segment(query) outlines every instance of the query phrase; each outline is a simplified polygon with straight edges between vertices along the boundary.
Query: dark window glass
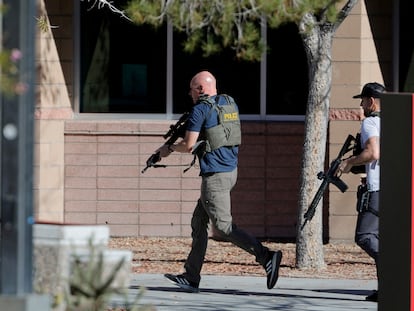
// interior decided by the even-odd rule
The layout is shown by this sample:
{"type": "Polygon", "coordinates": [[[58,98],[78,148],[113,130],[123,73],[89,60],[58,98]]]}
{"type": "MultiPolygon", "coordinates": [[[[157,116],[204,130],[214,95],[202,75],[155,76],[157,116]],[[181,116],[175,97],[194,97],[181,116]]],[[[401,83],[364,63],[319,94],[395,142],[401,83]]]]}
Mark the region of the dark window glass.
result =
{"type": "Polygon", "coordinates": [[[166,113],[166,31],[165,27],[158,30],[144,26],[137,26],[116,14],[105,9],[95,9],[89,10],[90,4],[81,1],[81,69],[80,112],[90,113],[99,112],[121,113],[125,112],[132,113],[166,113]]]}
{"type": "Polygon", "coordinates": [[[400,32],[400,46],[399,48],[400,54],[399,75],[400,73],[399,80],[400,84],[399,89],[403,92],[414,92],[414,38],[412,34],[412,13],[414,9],[414,2],[410,1],[400,1],[400,26],[399,24],[400,32]]]}
{"type": "Polygon", "coordinates": [[[189,84],[192,77],[198,72],[202,70],[208,70],[217,78],[217,92],[227,94],[233,97],[238,105],[241,114],[260,114],[260,63],[254,63],[236,60],[234,51],[230,50],[225,50],[218,54],[207,58],[203,57],[200,51],[190,54],[184,52],[182,47],[185,37],[181,34],[174,33],[174,40],[173,61],[174,65],[173,74],[173,91],[174,113],[181,113],[185,110],[192,104],[189,95],[189,84]]]}
{"type": "MultiPolygon", "coordinates": [[[[157,30],[149,26],[138,26],[106,9],[90,9],[90,3],[81,1],[81,18],[80,113],[166,113],[167,66],[166,25],[157,30]]],[[[209,70],[216,76],[218,92],[228,94],[234,98],[238,104],[241,114],[260,115],[260,63],[236,60],[234,50],[228,49],[208,58],[203,57],[201,51],[190,54],[183,51],[184,34],[174,32],[173,49],[173,112],[178,115],[189,109],[192,104],[188,95],[190,78],[200,70],[209,70]]],[[[287,25],[275,30],[268,29],[269,54],[267,56],[267,96],[266,115],[304,115],[306,110],[307,90],[307,66],[302,44],[295,25],[287,25]]]]}
{"type": "Polygon", "coordinates": [[[266,110],[268,115],[305,115],[308,93],[308,70],[306,57],[302,42],[295,24],[287,24],[276,29],[272,29],[268,28],[268,39],[269,52],[267,58],[267,101],[266,110]]]}

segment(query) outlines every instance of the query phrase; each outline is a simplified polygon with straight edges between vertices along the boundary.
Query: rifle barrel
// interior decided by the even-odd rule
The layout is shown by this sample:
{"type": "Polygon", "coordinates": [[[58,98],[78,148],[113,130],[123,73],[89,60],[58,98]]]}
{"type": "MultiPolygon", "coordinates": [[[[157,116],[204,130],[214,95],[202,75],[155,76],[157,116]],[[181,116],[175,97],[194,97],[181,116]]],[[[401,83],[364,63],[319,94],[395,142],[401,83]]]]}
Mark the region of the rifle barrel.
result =
{"type": "Polygon", "coordinates": [[[333,183],[341,192],[345,192],[348,187],[339,177],[335,176],[336,171],[340,164],[344,155],[353,149],[352,142],[355,142],[355,138],[349,134],[342,147],[336,159],[332,161],[328,170],[326,173],[321,172],[317,174],[318,179],[322,179],[322,182],[317,191],[309,207],[305,213],[304,216],[305,221],[301,227],[301,231],[303,229],[307,222],[311,220],[315,214],[316,208],[322,198],[325,191],[329,184],[329,183],[333,183]]]}
{"type": "Polygon", "coordinates": [[[317,191],[308,209],[304,215],[304,218],[308,219],[306,220],[311,220],[315,214],[316,208],[323,196],[324,192],[326,189],[329,183],[326,178],[322,181],[322,182],[317,191]]]}

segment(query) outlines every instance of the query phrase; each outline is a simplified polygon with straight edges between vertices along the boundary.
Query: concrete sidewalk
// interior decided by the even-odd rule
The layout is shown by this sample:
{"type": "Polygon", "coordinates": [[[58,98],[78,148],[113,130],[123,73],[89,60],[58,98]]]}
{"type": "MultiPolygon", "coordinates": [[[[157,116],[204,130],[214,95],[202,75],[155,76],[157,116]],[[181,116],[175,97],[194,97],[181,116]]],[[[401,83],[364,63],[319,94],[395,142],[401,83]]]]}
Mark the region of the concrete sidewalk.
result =
{"type": "Polygon", "coordinates": [[[130,290],[130,300],[134,298],[141,287],[146,287],[145,293],[138,303],[152,305],[157,311],[192,310],[230,310],[234,311],[267,310],[291,310],[300,311],[305,310],[320,311],[351,310],[355,311],[364,310],[377,310],[377,303],[366,302],[365,297],[378,287],[376,280],[345,280],[323,279],[293,278],[280,278],[273,290],[267,290],[265,277],[204,275],[200,284],[200,293],[187,293],[164,278],[162,274],[133,274],[130,290]]]}

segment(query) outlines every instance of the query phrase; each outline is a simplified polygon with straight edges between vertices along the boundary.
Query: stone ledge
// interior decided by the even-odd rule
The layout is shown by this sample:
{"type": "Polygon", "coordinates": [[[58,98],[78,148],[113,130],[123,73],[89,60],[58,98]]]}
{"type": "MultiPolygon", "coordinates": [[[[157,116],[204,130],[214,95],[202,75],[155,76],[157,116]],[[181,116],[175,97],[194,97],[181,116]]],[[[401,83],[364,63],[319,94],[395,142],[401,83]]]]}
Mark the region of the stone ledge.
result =
{"type": "Polygon", "coordinates": [[[33,226],[33,259],[34,273],[33,284],[34,292],[41,294],[49,294],[56,305],[53,309],[55,311],[65,310],[64,298],[68,288],[70,278],[73,272],[73,261],[75,257],[83,262],[89,260],[91,255],[91,251],[94,250],[95,254],[94,260],[97,260],[97,255],[102,251],[104,263],[104,270],[102,275],[104,279],[108,277],[118,263],[124,258],[124,262],[111,285],[112,288],[129,288],[130,276],[132,268],[132,252],[125,250],[119,250],[107,249],[109,238],[109,227],[101,225],[73,225],[50,223],[38,223],[33,226]]]}
{"type": "Polygon", "coordinates": [[[33,237],[36,244],[71,245],[75,247],[82,246],[88,246],[90,242],[94,245],[108,246],[109,237],[109,227],[101,225],[80,225],[45,223],[38,223],[33,226],[33,237]]]}

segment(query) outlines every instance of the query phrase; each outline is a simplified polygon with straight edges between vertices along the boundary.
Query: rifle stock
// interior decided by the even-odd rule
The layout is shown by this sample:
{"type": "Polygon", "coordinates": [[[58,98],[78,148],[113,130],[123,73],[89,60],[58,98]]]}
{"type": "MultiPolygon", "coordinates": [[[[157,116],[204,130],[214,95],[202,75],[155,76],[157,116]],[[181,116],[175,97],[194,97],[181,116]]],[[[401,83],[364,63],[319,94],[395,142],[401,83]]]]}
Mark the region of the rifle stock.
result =
{"type": "MultiPolygon", "coordinates": [[[[189,112],[185,112],[174,125],[170,125],[170,129],[163,136],[164,139],[169,139],[163,145],[173,145],[178,138],[184,138],[186,129],[186,123],[189,116],[189,112]]],[[[161,159],[159,152],[155,152],[148,158],[146,162],[146,167],[140,172],[143,173],[150,167],[166,167],[166,165],[157,164],[161,159]]]]}
{"type": "Polygon", "coordinates": [[[332,161],[326,173],[320,171],[317,175],[318,179],[323,180],[317,191],[309,207],[304,215],[304,222],[301,228],[302,230],[307,222],[313,218],[316,211],[316,208],[322,198],[325,191],[329,184],[330,183],[334,184],[340,191],[344,193],[349,187],[337,176],[335,174],[339,166],[342,161],[345,154],[354,149],[354,146],[356,142],[355,138],[349,134],[338,154],[337,158],[332,161]]]}

